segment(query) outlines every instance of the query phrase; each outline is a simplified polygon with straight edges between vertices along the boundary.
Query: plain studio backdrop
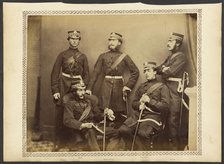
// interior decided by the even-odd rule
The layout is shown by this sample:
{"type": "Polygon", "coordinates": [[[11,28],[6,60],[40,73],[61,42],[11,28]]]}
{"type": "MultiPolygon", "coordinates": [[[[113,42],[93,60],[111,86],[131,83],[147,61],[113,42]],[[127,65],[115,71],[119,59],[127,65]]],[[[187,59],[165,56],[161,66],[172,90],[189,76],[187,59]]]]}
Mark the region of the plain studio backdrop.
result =
{"type": "MultiPolygon", "coordinates": [[[[81,33],[81,41],[78,49],[87,56],[90,70],[90,78],[92,73],[95,62],[100,54],[107,51],[109,33],[113,32],[117,32],[123,35],[123,42],[121,50],[129,55],[138,67],[140,71],[140,76],[134,90],[145,80],[143,73],[143,63],[146,61],[154,61],[159,65],[165,60],[170,53],[167,49],[167,41],[171,32],[177,32],[185,35],[183,45],[181,49],[186,55],[188,61],[187,69],[190,75],[190,86],[196,86],[196,81],[197,63],[196,59],[197,35],[197,23],[196,14],[137,14],[133,15],[72,15],[32,16],[28,16],[27,44],[27,87],[27,99],[28,127],[32,126],[31,122],[33,120],[36,107],[36,102],[38,98],[37,93],[38,88],[37,85],[38,77],[41,77],[40,88],[39,102],[40,116],[40,121],[43,132],[50,132],[54,127],[54,106],[50,83],[50,78],[52,69],[57,56],[61,52],[65,50],[69,47],[67,39],[67,31],[74,30],[79,30],[81,33]]],[[[130,102],[133,98],[134,93],[131,94],[130,102]]]]}

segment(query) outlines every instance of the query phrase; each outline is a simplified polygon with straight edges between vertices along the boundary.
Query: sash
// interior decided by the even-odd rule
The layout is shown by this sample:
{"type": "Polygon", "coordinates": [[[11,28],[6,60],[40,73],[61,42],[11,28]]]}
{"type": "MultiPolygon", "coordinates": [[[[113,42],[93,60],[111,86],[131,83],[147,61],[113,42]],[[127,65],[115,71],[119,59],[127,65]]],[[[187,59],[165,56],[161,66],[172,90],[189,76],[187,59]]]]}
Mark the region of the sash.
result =
{"type": "Polygon", "coordinates": [[[111,70],[112,69],[116,68],[118,64],[122,61],[127,54],[123,53],[122,53],[111,66],[111,70]]]}
{"type": "Polygon", "coordinates": [[[170,57],[170,61],[171,60],[177,56],[183,53],[179,52],[176,52],[178,53],[172,54],[172,56],[170,57]]]}
{"type": "Polygon", "coordinates": [[[156,83],[149,88],[146,92],[146,93],[150,95],[151,93],[157,89],[162,87],[163,85],[163,83],[159,82],[157,83],[156,83]]]}
{"type": "Polygon", "coordinates": [[[91,109],[90,105],[88,105],[83,112],[79,119],[79,121],[83,121],[89,114],[91,110],[91,109]]]}
{"type": "Polygon", "coordinates": [[[80,52],[76,52],[73,56],[69,57],[65,62],[64,61],[65,67],[69,67],[70,71],[76,64],[76,62],[78,58],[82,55],[80,52]]]}
{"type": "MultiPolygon", "coordinates": [[[[124,124],[128,126],[129,127],[131,127],[137,123],[138,118],[135,118],[138,116],[134,115],[133,117],[130,117],[125,120],[124,124]]],[[[163,83],[159,82],[157,83],[156,83],[149,88],[146,92],[148,94],[150,94],[157,89],[162,87],[163,85],[163,83]]],[[[147,110],[150,109],[151,112],[152,110],[150,108],[147,108],[147,110]]],[[[154,111],[152,112],[156,113],[158,112],[154,112],[154,111]]]]}
{"type": "Polygon", "coordinates": [[[78,50],[73,56],[73,57],[76,61],[82,54],[82,52],[81,54],[78,50]]]}

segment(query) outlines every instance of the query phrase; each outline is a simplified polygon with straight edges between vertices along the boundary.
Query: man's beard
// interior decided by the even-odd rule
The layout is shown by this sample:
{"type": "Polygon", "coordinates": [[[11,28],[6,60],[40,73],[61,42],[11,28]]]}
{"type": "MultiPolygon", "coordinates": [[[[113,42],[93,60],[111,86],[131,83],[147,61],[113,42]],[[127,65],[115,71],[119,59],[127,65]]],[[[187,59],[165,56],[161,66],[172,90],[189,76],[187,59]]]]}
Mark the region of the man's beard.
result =
{"type": "Polygon", "coordinates": [[[74,98],[77,100],[83,100],[84,99],[84,95],[82,96],[77,95],[79,94],[73,93],[74,98]]]}
{"type": "Polygon", "coordinates": [[[109,46],[108,44],[108,49],[112,51],[115,51],[119,49],[119,46],[114,47],[116,48],[111,48],[110,44],[109,46]]]}

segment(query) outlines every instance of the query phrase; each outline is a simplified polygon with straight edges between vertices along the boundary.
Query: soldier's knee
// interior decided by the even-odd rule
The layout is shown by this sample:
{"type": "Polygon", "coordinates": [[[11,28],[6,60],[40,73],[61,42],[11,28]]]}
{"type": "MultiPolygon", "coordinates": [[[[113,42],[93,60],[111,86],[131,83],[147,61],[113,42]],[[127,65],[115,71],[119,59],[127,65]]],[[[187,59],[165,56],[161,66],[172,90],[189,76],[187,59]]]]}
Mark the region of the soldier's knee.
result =
{"type": "Polygon", "coordinates": [[[93,129],[88,129],[85,136],[88,137],[97,135],[96,134],[94,129],[93,129]]]}
{"type": "Polygon", "coordinates": [[[138,134],[139,136],[143,138],[147,138],[147,136],[146,131],[140,130],[139,129],[138,134]]]}
{"type": "Polygon", "coordinates": [[[129,134],[131,131],[131,129],[125,125],[122,125],[118,130],[120,134],[129,134]]]}
{"type": "Polygon", "coordinates": [[[151,127],[148,128],[143,130],[139,130],[138,135],[143,138],[149,138],[150,136],[153,132],[153,128],[151,127]]]}
{"type": "Polygon", "coordinates": [[[93,104],[98,104],[98,100],[97,96],[93,95],[85,95],[86,98],[90,100],[93,104]]]}

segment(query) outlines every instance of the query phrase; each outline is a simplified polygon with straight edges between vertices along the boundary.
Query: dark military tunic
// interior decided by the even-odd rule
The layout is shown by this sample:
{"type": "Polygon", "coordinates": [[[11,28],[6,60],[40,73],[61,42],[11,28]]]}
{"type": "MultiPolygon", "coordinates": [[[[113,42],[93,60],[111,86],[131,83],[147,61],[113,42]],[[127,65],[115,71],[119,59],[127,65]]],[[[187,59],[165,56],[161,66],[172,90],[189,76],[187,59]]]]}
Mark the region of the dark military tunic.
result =
{"type": "Polygon", "coordinates": [[[61,52],[58,56],[54,65],[51,75],[51,81],[52,93],[60,93],[64,94],[60,96],[62,96],[69,91],[70,86],[72,81],[72,78],[66,77],[60,74],[62,72],[71,76],[81,75],[85,84],[87,85],[89,81],[89,68],[87,59],[86,55],[82,54],[78,49],[74,49],[70,48],[65,51],[61,52]]]}
{"type": "Polygon", "coordinates": [[[51,75],[51,84],[52,94],[59,93],[60,93],[60,99],[57,101],[53,101],[56,103],[55,118],[55,124],[56,128],[55,135],[55,144],[59,144],[64,141],[63,137],[64,138],[62,130],[64,129],[63,124],[63,102],[62,104],[63,96],[67,93],[68,93],[72,82],[75,78],[66,77],[61,74],[64,73],[71,76],[73,76],[80,75],[83,79],[86,84],[88,84],[89,78],[89,68],[87,59],[86,55],[82,54],[78,49],[73,49],[69,47],[68,49],[62,52],[58,55],[52,70],[51,75]]]}
{"type": "MultiPolygon", "coordinates": [[[[168,110],[169,108],[170,99],[169,90],[167,86],[163,84],[161,87],[159,87],[153,91],[150,95],[146,94],[149,96],[150,100],[150,102],[145,104],[151,111],[144,109],[141,120],[142,119],[150,119],[153,121],[148,121],[141,123],[139,130],[140,132],[141,130],[141,125],[147,124],[152,127],[158,130],[161,128],[162,124],[161,116],[162,112],[168,110]]],[[[139,116],[139,109],[140,103],[139,101],[143,94],[147,93],[147,90],[155,84],[159,82],[155,79],[156,80],[148,81],[140,85],[135,94],[135,97],[133,101],[132,106],[134,110],[138,111],[138,118],[139,116]]]]}
{"type": "Polygon", "coordinates": [[[183,74],[185,70],[186,63],[186,59],[185,55],[181,52],[177,52],[175,53],[170,55],[160,67],[158,67],[158,72],[163,75],[162,76],[164,80],[170,91],[171,100],[170,105],[170,115],[168,123],[169,123],[170,134],[170,138],[174,138],[177,136],[179,124],[180,114],[179,114],[181,106],[181,97],[180,92],[179,94],[177,90],[178,86],[178,82],[168,80],[169,77],[177,78],[181,78],[182,79],[183,74]],[[165,67],[170,67],[167,71],[163,72],[162,71],[162,65],[167,66],[165,67]]]}
{"type": "MultiPolygon", "coordinates": [[[[149,138],[152,133],[156,130],[161,130],[162,126],[162,122],[164,121],[164,116],[166,116],[167,111],[169,107],[170,98],[169,91],[168,87],[163,84],[150,93],[148,95],[150,99],[150,102],[145,104],[151,111],[144,109],[142,114],[141,119],[150,119],[147,121],[139,123],[139,127],[136,142],[135,144],[138,145],[139,149],[140,150],[144,149],[144,142],[146,138],[149,138]],[[139,140],[139,136],[144,138],[141,140],[139,140]]],[[[143,94],[147,93],[147,91],[155,84],[159,82],[155,79],[154,80],[148,81],[140,85],[135,94],[135,97],[132,103],[132,106],[135,111],[133,112],[132,116],[127,119],[122,126],[118,129],[120,135],[124,140],[126,144],[126,148],[130,150],[132,144],[134,131],[135,131],[140,112],[139,108],[140,104],[140,100],[143,94]]]]}
{"type": "MultiPolygon", "coordinates": [[[[96,133],[94,128],[85,128],[81,130],[80,129],[81,124],[86,122],[91,123],[95,122],[94,121],[94,118],[100,114],[97,104],[97,99],[94,95],[90,96],[86,95],[84,99],[81,100],[77,98],[73,97],[68,101],[65,103],[65,107],[63,121],[65,125],[73,130],[73,135],[79,135],[87,140],[87,143],[90,149],[91,150],[95,151],[100,149],[97,142],[96,137],[96,133]],[[85,117],[81,120],[79,120],[83,113],[84,111],[85,113],[86,108],[90,108],[90,111],[86,113],[85,117]]],[[[75,142],[77,142],[76,141],[72,141],[75,142]]],[[[75,136],[74,139],[75,140],[75,136]]]]}
{"type": "Polygon", "coordinates": [[[167,59],[166,59],[164,63],[160,64],[162,65],[157,68],[160,74],[161,72],[164,79],[168,79],[166,78],[171,77],[182,78],[184,70],[184,68],[186,64],[186,59],[185,55],[181,52],[176,52],[176,53],[169,55],[167,59]],[[162,73],[162,66],[163,64],[166,67],[170,67],[169,69],[162,73]]]}
{"type": "MultiPolygon", "coordinates": [[[[65,104],[64,118],[63,121],[66,126],[71,128],[79,130],[80,126],[83,122],[95,122],[95,118],[101,115],[101,113],[98,107],[98,101],[97,97],[93,95],[90,96],[86,94],[84,99],[77,99],[69,93],[69,97],[70,97],[65,104]],[[81,116],[83,112],[89,105],[91,108],[91,109],[88,115],[82,121],[78,121],[81,116]]],[[[103,115],[102,114],[102,119],[103,119],[103,115]]]]}
{"type": "Polygon", "coordinates": [[[94,87],[99,88],[98,93],[100,100],[100,105],[103,109],[107,107],[112,109],[113,111],[118,112],[122,112],[126,113],[125,104],[122,97],[123,97],[123,93],[122,92],[123,86],[126,86],[132,89],[136,83],[138,79],[139,75],[139,71],[137,67],[129,56],[127,54],[124,58],[117,66],[116,68],[112,69],[111,66],[122,53],[123,52],[115,51],[108,51],[108,52],[101,54],[98,59],[95,65],[92,77],[89,84],[88,89],[93,90],[94,90],[94,87]],[[124,79],[117,79],[105,78],[105,76],[123,76],[126,70],[129,70],[130,74],[130,76],[125,85],[124,83],[124,79]],[[96,83],[97,78],[101,77],[100,76],[102,77],[101,82],[99,81],[96,83]]]}

